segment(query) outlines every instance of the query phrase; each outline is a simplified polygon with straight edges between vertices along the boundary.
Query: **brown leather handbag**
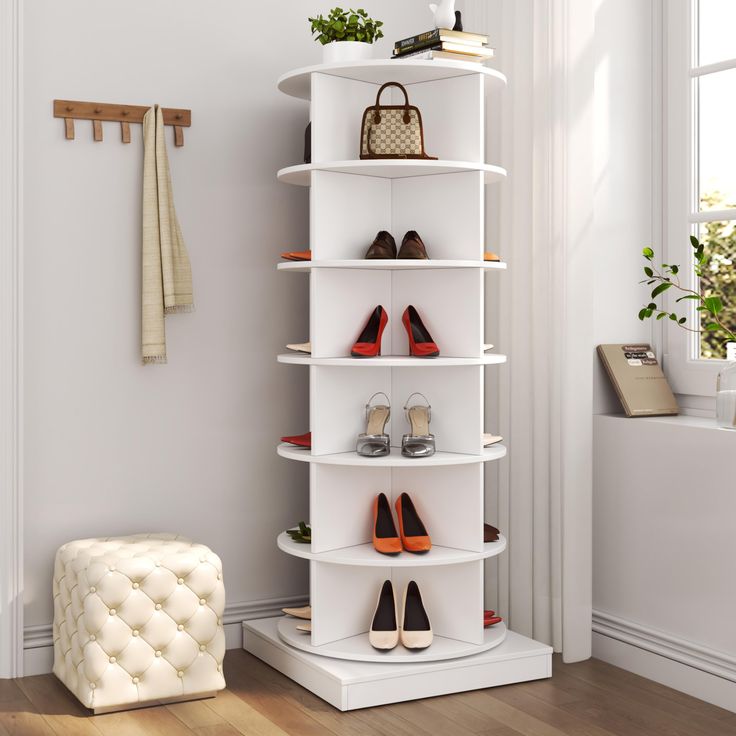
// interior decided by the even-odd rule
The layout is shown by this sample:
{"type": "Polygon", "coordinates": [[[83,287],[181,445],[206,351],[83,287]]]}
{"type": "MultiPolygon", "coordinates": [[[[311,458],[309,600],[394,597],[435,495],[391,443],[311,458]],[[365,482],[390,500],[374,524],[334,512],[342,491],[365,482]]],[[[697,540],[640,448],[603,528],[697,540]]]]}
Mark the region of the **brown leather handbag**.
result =
{"type": "Polygon", "coordinates": [[[404,86],[396,82],[387,82],[381,86],[377,93],[375,105],[366,108],[363,114],[361,134],[361,159],[437,159],[426,154],[424,150],[423,128],[421,114],[418,108],[409,104],[408,95],[404,86]],[[398,87],[403,93],[405,101],[403,105],[380,105],[380,98],[383,91],[390,86],[398,87]]]}

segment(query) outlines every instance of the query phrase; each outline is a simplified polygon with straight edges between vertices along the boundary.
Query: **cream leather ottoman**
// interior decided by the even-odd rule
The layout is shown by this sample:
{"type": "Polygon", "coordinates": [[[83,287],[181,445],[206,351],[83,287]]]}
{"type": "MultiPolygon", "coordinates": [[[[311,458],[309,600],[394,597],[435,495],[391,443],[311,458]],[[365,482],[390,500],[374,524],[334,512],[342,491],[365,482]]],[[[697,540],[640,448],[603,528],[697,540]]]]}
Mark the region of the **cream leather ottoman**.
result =
{"type": "Polygon", "coordinates": [[[141,534],[123,537],[79,540],[63,545],[56,554],[53,584],[54,606],[54,673],[84,705],[96,713],[145,705],[206,697],[225,687],[222,666],[226,643],[222,622],[225,599],[221,560],[209,548],[173,534],[141,534]]]}

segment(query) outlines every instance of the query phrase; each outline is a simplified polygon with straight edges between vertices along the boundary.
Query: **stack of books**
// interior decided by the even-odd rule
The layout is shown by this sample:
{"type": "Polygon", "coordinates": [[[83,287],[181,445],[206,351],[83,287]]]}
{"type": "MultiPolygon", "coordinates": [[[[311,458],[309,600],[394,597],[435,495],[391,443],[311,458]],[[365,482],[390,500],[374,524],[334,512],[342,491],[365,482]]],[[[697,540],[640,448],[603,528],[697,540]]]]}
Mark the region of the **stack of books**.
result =
{"type": "Polygon", "coordinates": [[[401,40],[395,43],[392,59],[449,59],[482,63],[494,56],[494,49],[487,46],[488,39],[485,35],[445,29],[436,29],[401,40]]]}

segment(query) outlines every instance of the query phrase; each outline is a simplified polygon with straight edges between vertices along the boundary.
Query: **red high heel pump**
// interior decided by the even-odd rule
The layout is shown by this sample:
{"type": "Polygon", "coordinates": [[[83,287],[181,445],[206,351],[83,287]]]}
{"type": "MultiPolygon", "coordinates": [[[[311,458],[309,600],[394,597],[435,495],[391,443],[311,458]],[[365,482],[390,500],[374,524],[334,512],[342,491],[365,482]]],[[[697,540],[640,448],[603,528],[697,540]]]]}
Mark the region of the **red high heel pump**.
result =
{"type": "Polygon", "coordinates": [[[355,344],[351,347],[351,357],[374,357],[381,354],[381,343],[382,335],[389,319],[383,307],[379,305],[374,310],[365,325],[355,344]]]}
{"type": "Polygon", "coordinates": [[[423,323],[416,309],[410,304],[404,312],[402,317],[402,321],[408,335],[410,351],[410,355],[417,357],[436,357],[440,355],[439,349],[423,323]]]}

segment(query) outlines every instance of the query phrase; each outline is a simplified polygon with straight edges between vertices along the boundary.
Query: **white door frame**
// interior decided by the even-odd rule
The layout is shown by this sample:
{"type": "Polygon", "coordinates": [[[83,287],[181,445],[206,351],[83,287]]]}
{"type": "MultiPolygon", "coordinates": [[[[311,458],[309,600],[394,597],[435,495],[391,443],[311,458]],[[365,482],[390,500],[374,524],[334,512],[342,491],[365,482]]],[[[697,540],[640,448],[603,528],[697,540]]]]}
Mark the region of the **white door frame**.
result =
{"type": "Polygon", "coordinates": [[[23,533],[22,502],[22,263],[22,0],[1,0],[0,5],[0,678],[22,676],[23,660],[23,533]]]}

